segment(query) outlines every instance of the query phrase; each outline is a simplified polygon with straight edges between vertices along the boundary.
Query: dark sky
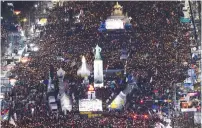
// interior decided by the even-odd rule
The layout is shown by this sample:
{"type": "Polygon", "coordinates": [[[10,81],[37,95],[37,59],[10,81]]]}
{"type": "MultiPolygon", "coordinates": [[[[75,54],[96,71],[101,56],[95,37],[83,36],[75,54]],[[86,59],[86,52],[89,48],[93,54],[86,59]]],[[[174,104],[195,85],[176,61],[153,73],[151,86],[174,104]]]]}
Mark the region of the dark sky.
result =
{"type": "Polygon", "coordinates": [[[8,4],[6,3],[11,3],[12,2],[14,6],[14,10],[26,11],[30,9],[29,8],[33,6],[36,1],[4,1],[6,2],[1,2],[2,4],[2,8],[3,8],[8,4]]]}
{"type": "Polygon", "coordinates": [[[14,5],[14,9],[17,10],[29,10],[30,7],[33,6],[36,1],[17,1],[13,2],[14,5]]]}

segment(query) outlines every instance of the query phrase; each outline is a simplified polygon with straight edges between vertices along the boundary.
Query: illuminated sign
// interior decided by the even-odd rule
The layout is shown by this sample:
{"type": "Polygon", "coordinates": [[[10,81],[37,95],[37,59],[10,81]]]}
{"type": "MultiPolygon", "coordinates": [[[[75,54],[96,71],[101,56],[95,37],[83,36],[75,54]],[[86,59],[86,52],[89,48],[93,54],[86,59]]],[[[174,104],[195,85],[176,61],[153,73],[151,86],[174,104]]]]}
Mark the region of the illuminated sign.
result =
{"type": "Polygon", "coordinates": [[[22,11],[15,10],[14,13],[15,15],[19,15],[21,12],[22,11]]]}
{"type": "Polygon", "coordinates": [[[122,20],[118,19],[110,19],[106,20],[106,29],[113,29],[111,30],[116,29],[124,29],[124,24],[122,20]]]}
{"type": "Polygon", "coordinates": [[[39,24],[43,26],[44,25],[47,23],[47,19],[45,18],[43,18],[39,20],[38,23],[39,24]]]}
{"type": "Polygon", "coordinates": [[[89,91],[94,91],[94,88],[91,84],[88,90],[89,91]]]}
{"type": "Polygon", "coordinates": [[[181,112],[196,112],[198,110],[195,108],[181,108],[181,112]]]}
{"type": "Polygon", "coordinates": [[[126,100],[126,95],[121,91],[117,97],[113,100],[109,107],[109,108],[114,109],[122,109],[125,104],[126,100]]]}
{"type": "Polygon", "coordinates": [[[82,112],[97,111],[103,111],[102,106],[102,101],[98,99],[81,99],[83,100],[79,100],[79,111],[82,112]]]}

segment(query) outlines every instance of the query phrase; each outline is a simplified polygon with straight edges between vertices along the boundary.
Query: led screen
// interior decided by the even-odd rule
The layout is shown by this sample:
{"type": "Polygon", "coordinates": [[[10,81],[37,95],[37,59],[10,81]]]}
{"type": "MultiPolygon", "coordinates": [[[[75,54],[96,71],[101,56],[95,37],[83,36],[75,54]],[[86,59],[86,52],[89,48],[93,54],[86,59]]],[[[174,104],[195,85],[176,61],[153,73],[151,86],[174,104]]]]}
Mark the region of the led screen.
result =
{"type": "Polygon", "coordinates": [[[122,20],[114,19],[110,19],[106,20],[106,29],[113,29],[111,30],[116,29],[124,29],[124,25],[122,20]]]}

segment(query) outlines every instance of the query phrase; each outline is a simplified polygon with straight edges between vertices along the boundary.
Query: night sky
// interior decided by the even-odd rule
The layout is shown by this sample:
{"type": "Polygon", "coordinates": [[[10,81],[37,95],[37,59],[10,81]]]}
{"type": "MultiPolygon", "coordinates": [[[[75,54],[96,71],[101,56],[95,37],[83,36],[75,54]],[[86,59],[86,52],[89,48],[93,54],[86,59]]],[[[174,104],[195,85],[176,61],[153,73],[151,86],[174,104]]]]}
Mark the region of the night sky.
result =
{"type": "Polygon", "coordinates": [[[26,11],[29,10],[30,7],[33,6],[36,1],[4,1],[6,2],[1,2],[2,4],[2,9],[4,9],[7,3],[8,3],[12,2],[14,6],[14,10],[26,11]]]}

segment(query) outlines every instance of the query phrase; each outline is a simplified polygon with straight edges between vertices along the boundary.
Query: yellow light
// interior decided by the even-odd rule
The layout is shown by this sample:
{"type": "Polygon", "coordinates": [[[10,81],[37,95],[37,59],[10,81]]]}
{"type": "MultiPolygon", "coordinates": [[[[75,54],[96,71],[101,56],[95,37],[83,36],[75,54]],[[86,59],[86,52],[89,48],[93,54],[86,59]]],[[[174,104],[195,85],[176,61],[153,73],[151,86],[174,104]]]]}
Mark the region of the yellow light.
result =
{"type": "Polygon", "coordinates": [[[43,25],[47,23],[47,19],[46,18],[42,18],[41,20],[40,18],[39,24],[43,25]]]}
{"type": "Polygon", "coordinates": [[[17,10],[15,11],[14,12],[15,15],[18,15],[22,12],[17,10]]]}
{"type": "Polygon", "coordinates": [[[28,20],[25,18],[21,21],[26,22],[28,20]]]}
{"type": "Polygon", "coordinates": [[[94,91],[94,88],[91,84],[88,90],[89,91],[94,91]]]}
{"type": "Polygon", "coordinates": [[[22,59],[21,57],[21,62],[24,63],[28,62],[28,58],[24,57],[22,59]]]}

